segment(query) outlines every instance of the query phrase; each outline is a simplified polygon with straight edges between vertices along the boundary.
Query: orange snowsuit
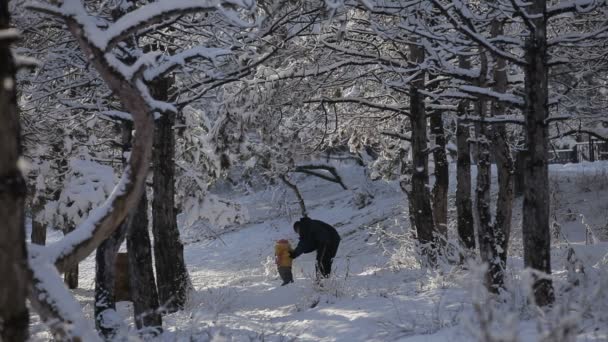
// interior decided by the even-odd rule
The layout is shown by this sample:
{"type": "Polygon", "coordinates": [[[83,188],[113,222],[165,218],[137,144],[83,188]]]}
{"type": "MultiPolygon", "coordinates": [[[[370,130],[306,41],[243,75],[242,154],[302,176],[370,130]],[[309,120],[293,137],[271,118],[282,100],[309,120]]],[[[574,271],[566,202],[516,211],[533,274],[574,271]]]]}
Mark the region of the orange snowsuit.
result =
{"type": "Polygon", "coordinates": [[[292,249],[290,244],[287,240],[283,239],[277,241],[275,247],[275,261],[278,267],[292,267],[292,259],[289,254],[292,249]]]}
{"type": "Polygon", "coordinates": [[[275,245],[275,260],[278,270],[278,272],[283,282],[281,286],[283,286],[293,282],[292,265],[292,259],[290,255],[290,251],[292,250],[291,246],[287,240],[283,239],[277,241],[275,245]]]}

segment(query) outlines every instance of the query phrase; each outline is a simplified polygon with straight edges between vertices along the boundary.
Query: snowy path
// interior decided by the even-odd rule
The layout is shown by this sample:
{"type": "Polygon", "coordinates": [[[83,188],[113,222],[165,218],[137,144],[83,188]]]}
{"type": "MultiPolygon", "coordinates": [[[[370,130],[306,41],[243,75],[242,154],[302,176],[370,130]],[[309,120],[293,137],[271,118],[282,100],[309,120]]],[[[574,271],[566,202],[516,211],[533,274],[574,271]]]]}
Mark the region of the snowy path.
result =
{"type": "MultiPolygon", "coordinates": [[[[286,237],[295,245],[297,238],[291,227],[294,219],[277,208],[275,194],[256,194],[243,198],[243,202],[250,210],[250,223],[221,234],[221,239],[192,239],[185,247],[185,256],[195,290],[186,310],[164,317],[165,332],[159,341],[223,341],[276,341],[471,341],[478,330],[471,299],[478,295],[479,280],[471,272],[448,266],[443,272],[424,272],[417,267],[410,251],[395,254],[395,245],[387,241],[382,246],[373,233],[375,226],[395,232],[408,225],[404,197],[397,188],[377,183],[372,204],[359,210],[353,203],[353,194],[321,182],[309,182],[304,189],[304,197],[310,199],[311,216],[334,224],[343,238],[334,266],[336,270],[332,279],[320,288],[313,283],[314,253],[299,257],[294,264],[295,283],[281,288],[272,259],[274,241],[286,237]],[[391,255],[401,263],[399,271],[389,266],[391,255]]],[[[586,266],[595,265],[608,251],[601,228],[608,216],[608,181],[602,181],[606,164],[552,167],[555,213],[561,228],[562,239],[556,239],[552,252],[555,275],[562,284],[567,276],[565,269],[566,237],[586,266]],[[585,245],[585,240],[594,239],[592,245],[585,245]]],[[[81,288],[75,292],[87,316],[91,318],[94,271],[94,258],[90,257],[81,264],[81,288]]],[[[510,281],[518,281],[522,265],[520,228],[514,228],[509,261],[510,281]]],[[[495,317],[503,326],[514,313],[525,316],[530,314],[523,309],[525,301],[516,288],[513,294],[513,304],[495,317]]],[[[516,325],[516,333],[522,341],[536,341],[539,335],[536,321],[521,319],[516,325]]],[[[594,331],[594,322],[584,323],[587,328],[579,333],[579,341],[608,340],[605,329],[594,331]]],[[[132,325],[130,304],[122,301],[117,308],[127,324],[132,325]]],[[[35,340],[47,340],[48,336],[33,317],[35,340]]],[[[520,225],[520,213],[514,212],[514,226],[520,225]]],[[[50,239],[57,239],[61,235],[51,234],[50,239]]]]}

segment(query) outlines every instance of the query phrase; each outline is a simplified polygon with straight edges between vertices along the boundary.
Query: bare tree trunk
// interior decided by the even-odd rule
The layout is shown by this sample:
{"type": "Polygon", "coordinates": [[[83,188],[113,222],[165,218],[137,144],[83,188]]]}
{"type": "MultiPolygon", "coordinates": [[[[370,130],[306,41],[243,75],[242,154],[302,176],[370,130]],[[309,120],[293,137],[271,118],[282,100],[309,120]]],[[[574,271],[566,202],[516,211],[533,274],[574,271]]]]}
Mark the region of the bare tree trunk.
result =
{"type": "MultiPolygon", "coordinates": [[[[411,205],[410,215],[413,215],[418,241],[420,243],[422,252],[427,259],[429,265],[434,265],[436,262],[437,247],[435,243],[435,230],[433,218],[433,211],[431,205],[431,196],[428,188],[429,178],[428,172],[427,135],[427,120],[425,112],[424,97],[419,91],[424,88],[425,72],[420,72],[418,76],[413,80],[410,90],[410,108],[412,136],[411,146],[412,152],[412,171],[411,191],[407,194],[411,205]]],[[[423,63],[424,57],[424,49],[416,44],[410,44],[411,61],[418,64],[423,63]]]]}
{"type": "MultiPolygon", "coordinates": [[[[485,281],[486,287],[493,292],[497,292],[498,288],[494,286],[497,267],[496,262],[497,256],[495,236],[495,229],[490,208],[491,202],[490,192],[491,180],[490,129],[488,123],[482,122],[479,126],[479,130],[477,134],[477,145],[478,149],[477,168],[476,203],[476,216],[478,224],[478,241],[481,260],[489,266],[485,281]]],[[[477,104],[479,115],[483,122],[486,118],[486,112],[487,102],[479,99],[477,104]]]]}
{"type": "Polygon", "coordinates": [[[116,256],[121,244],[124,239],[128,223],[124,222],[109,238],[99,245],[96,252],[96,264],[94,304],[94,312],[96,327],[106,340],[111,340],[115,337],[116,331],[116,327],[111,325],[111,321],[107,319],[106,315],[116,310],[115,301],[115,272],[116,256]]]}
{"type": "Polygon", "coordinates": [[[148,206],[146,193],[144,191],[142,198],[131,220],[130,227],[127,234],[127,244],[129,263],[129,280],[131,293],[134,309],[134,318],[137,329],[150,328],[150,330],[144,333],[154,335],[162,333],[162,318],[159,309],[159,301],[153,269],[150,238],[148,229],[149,225],[147,213],[148,206]]]}
{"type": "Polygon", "coordinates": [[[446,151],[446,139],[444,130],[442,114],[441,110],[433,110],[430,114],[430,128],[431,134],[434,139],[433,153],[435,182],[432,191],[432,199],[433,215],[436,232],[435,236],[438,248],[444,245],[447,241],[448,198],[449,180],[449,166],[446,151]]]}
{"type": "MultiPolygon", "coordinates": [[[[478,241],[481,260],[488,265],[488,270],[485,275],[485,284],[489,291],[494,293],[498,293],[504,282],[501,264],[498,255],[496,227],[491,212],[491,153],[490,149],[493,132],[491,127],[486,120],[488,115],[488,102],[480,98],[475,106],[481,121],[478,126],[477,137],[477,151],[478,155],[477,162],[476,209],[476,216],[478,224],[478,241]]],[[[486,86],[486,81],[485,76],[487,72],[488,62],[486,52],[480,53],[481,64],[479,85],[483,87],[486,86]]]]}
{"type": "MultiPolygon", "coordinates": [[[[458,119],[456,131],[457,157],[457,177],[456,192],[457,226],[458,235],[461,245],[466,249],[472,252],[476,248],[471,195],[471,154],[469,142],[470,131],[470,125],[464,121],[469,104],[469,100],[461,100],[458,105],[457,111],[458,119]]],[[[461,57],[459,63],[461,68],[470,68],[470,64],[465,57],[461,57]]]]}
{"type": "MultiPolygon", "coordinates": [[[[511,228],[514,193],[514,163],[507,140],[505,127],[501,125],[495,128],[493,137],[494,147],[493,149],[498,172],[498,196],[496,206],[495,226],[496,236],[496,243],[499,248],[497,251],[500,262],[500,272],[505,272],[511,228]]],[[[495,285],[502,287],[504,282],[500,282],[495,285]]]]}
{"type": "Polygon", "coordinates": [[[433,113],[430,118],[431,132],[435,138],[435,144],[433,152],[435,170],[434,168],[435,181],[432,192],[433,198],[433,204],[434,218],[439,241],[439,245],[444,244],[447,239],[448,194],[449,182],[449,166],[446,153],[446,141],[441,113],[433,113]]]}
{"type": "MultiPolygon", "coordinates": [[[[513,181],[514,163],[509,145],[507,140],[506,129],[504,125],[498,125],[494,128],[492,137],[494,157],[496,161],[499,191],[496,206],[496,215],[494,225],[495,232],[494,236],[496,253],[495,258],[495,262],[491,264],[490,275],[492,279],[492,285],[497,292],[499,288],[504,288],[504,277],[508,252],[508,246],[511,229],[511,220],[514,194],[513,189],[513,181]]],[[[494,76],[494,90],[500,93],[505,93],[507,89],[507,66],[505,60],[501,58],[497,58],[495,63],[493,72],[494,76]]],[[[497,101],[493,101],[492,106],[492,115],[496,117],[505,114],[505,107],[504,103],[497,101]]],[[[495,19],[492,23],[492,34],[494,37],[503,35],[503,24],[495,19]]]]}
{"type": "Polygon", "coordinates": [[[524,184],[524,179],[525,157],[525,151],[517,151],[516,155],[515,166],[514,184],[515,192],[515,196],[520,196],[524,194],[525,185],[524,184]]]}
{"type": "MultiPolygon", "coordinates": [[[[79,267],[78,263],[76,263],[66,270],[65,269],[64,276],[64,281],[68,288],[70,289],[74,289],[78,288],[79,272],[79,267]]],[[[75,228],[71,223],[64,231],[64,235],[66,235],[73,231],[75,228]]]]}
{"type": "MultiPolygon", "coordinates": [[[[116,262],[117,254],[129,228],[129,221],[128,218],[123,221],[118,229],[114,231],[110,237],[100,244],[96,251],[95,303],[94,308],[94,315],[97,329],[106,340],[110,340],[116,335],[116,327],[108,325],[107,320],[104,320],[104,314],[115,311],[116,307],[115,289],[116,277],[116,262]],[[112,310],[107,312],[105,310],[112,310]]],[[[123,166],[127,167],[127,161],[124,157],[126,152],[130,152],[131,148],[133,126],[132,122],[125,121],[121,123],[121,138],[123,162],[123,166]]]]}
{"type": "MultiPolygon", "coordinates": [[[[525,266],[547,274],[551,274],[550,249],[550,230],[549,221],[550,201],[547,158],[548,152],[548,132],[546,120],[549,114],[548,105],[548,79],[549,69],[547,63],[547,42],[546,29],[547,25],[546,0],[536,0],[527,6],[529,17],[533,24],[534,28],[525,42],[525,108],[524,112],[525,120],[526,141],[524,177],[525,185],[523,207],[523,220],[522,224],[524,247],[524,262],[525,266]]],[[[541,306],[551,304],[554,300],[552,283],[550,279],[538,277],[533,286],[536,303],[541,306]]]]}
{"type": "MultiPolygon", "coordinates": [[[[154,195],[152,203],[155,265],[156,269],[159,296],[161,305],[171,311],[183,308],[191,288],[190,280],[183,256],[183,246],[181,242],[177,225],[174,199],[175,193],[175,167],[174,163],[175,145],[175,138],[173,128],[175,121],[175,114],[164,114],[157,121],[153,157],[153,183],[154,195]]],[[[157,99],[164,100],[168,99],[169,80],[160,80],[151,86],[151,91],[157,99]]]]}
{"type": "Polygon", "coordinates": [[[31,205],[32,211],[32,223],[31,240],[32,244],[45,245],[46,242],[47,228],[45,223],[41,221],[40,215],[44,209],[45,201],[42,194],[34,194],[32,197],[32,201],[31,205]]]}
{"type": "MultiPolygon", "coordinates": [[[[15,77],[16,69],[9,43],[18,37],[8,34],[0,39],[0,79],[4,83],[0,90],[0,241],[0,274],[3,278],[0,282],[0,341],[25,341],[28,337],[29,314],[26,305],[27,288],[28,278],[26,272],[27,255],[25,245],[25,218],[24,209],[26,193],[26,186],[25,181],[17,164],[21,151],[20,130],[19,117],[16,98],[15,77]]],[[[4,30],[9,28],[10,17],[8,9],[8,1],[3,1],[0,5],[0,30],[4,30]]]]}

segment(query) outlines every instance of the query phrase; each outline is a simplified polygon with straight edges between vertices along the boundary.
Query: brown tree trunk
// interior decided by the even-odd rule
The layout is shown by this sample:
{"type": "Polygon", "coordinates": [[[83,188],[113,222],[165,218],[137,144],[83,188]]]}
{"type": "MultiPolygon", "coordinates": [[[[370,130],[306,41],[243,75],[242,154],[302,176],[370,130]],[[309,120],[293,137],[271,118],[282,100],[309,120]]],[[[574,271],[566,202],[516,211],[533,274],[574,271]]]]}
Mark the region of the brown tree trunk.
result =
{"type": "MultiPolygon", "coordinates": [[[[68,288],[70,289],[74,289],[78,288],[79,272],[79,266],[80,265],[76,264],[68,268],[64,273],[64,281],[68,288]]],[[[66,235],[74,230],[75,228],[74,226],[70,224],[66,229],[63,234],[66,235]]]]}
{"type": "MultiPolygon", "coordinates": [[[[10,41],[17,38],[8,36],[0,38],[0,79],[4,85],[0,89],[0,241],[0,274],[3,278],[0,282],[0,341],[26,341],[28,337],[29,314],[26,304],[28,277],[25,271],[27,260],[25,241],[25,218],[24,209],[26,193],[26,183],[17,165],[21,150],[19,117],[16,98],[15,65],[10,47],[10,41]]],[[[1,1],[0,6],[0,30],[4,30],[9,28],[10,17],[8,9],[8,1],[1,1]]]]}
{"type": "MultiPolygon", "coordinates": [[[[547,29],[546,0],[537,0],[526,6],[534,28],[525,42],[525,107],[524,111],[526,140],[524,178],[525,185],[523,207],[523,220],[522,224],[524,247],[524,266],[551,275],[549,210],[550,202],[547,158],[548,152],[548,132],[546,120],[549,114],[548,105],[548,78],[549,70],[547,64],[547,29]]],[[[536,303],[541,306],[551,304],[554,300],[554,294],[551,280],[538,277],[533,286],[536,303]]]]}
{"type": "MultiPolygon", "coordinates": [[[[425,76],[425,72],[420,72],[418,76],[413,80],[410,90],[410,107],[412,139],[411,143],[412,155],[412,170],[411,191],[409,191],[408,196],[411,206],[410,214],[413,218],[417,234],[417,238],[423,254],[426,258],[429,265],[436,265],[437,247],[435,243],[435,230],[433,218],[433,211],[431,205],[431,195],[428,186],[429,185],[427,143],[427,120],[425,111],[424,96],[419,91],[424,88],[425,76]]],[[[423,62],[424,58],[424,49],[416,44],[410,44],[410,51],[412,62],[419,64],[423,62]]]]}
{"type": "MultiPolygon", "coordinates": [[[[469,100],[461,100],[458,105],[457,111],[458,119],[456,131],[457,157],[457,177],[456,192],[457,226],[459,241],[464,248],[472,252],[474,251],[476,246],[471,194],[471,154],[469,142],[470,132],[470,125],[464,121],[469,104],[469,100]]],[[[461,57],[459,64],[461,68],[470,68],[468,61],[465,57],[461,57]]]]}
{"type": "MultiPolygon", "coordinates": [[[[157,121],[153,157],[153,183],[154,195],[152,203],[154,246],[154,251],[159,297],[162,306],[171,311],[183,308],[186,301],[191,287],[188,273],[183,256],[183,246],[181,242],[177,225],[174,199],[175,193],[175,167],[174,163],[175,141],[173,127],[175,123],[175,114],[163,114],[157,121]]],[[[168,96],[169,81],[161,80],[151,86],[152,93],[158,100],[166,100],[168,96]]]]}
{"type": "Polygon", "coordinates": [[[162,330],[162,319],[159,309],[159,299],[153,269],[147,210],[148,206],[146,193],[144,192],[141,200],[132,219],[127,235],[127,243],[129,266],[129,280],[134,311],[135,324],[138,329],[147,328],[152,328],[147,333],[154,335],[159,334],[162,330]]]}

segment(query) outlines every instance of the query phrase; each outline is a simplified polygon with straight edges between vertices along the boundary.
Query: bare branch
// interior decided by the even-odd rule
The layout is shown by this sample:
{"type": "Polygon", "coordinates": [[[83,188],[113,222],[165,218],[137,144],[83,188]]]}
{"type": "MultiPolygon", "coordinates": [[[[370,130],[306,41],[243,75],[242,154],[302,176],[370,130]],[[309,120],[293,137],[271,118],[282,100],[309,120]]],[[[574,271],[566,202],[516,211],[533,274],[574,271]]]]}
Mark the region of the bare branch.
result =
{"type": "Polygon", "coordinates": [[[340,176],[335,168],[331,166],[325,165],[302,165],[295,168],[295,172],[299,172],[318,177],[331,182],[338,183],[344,190],[348,189],[343,182],[340,176]],[[332,177],[326,175],[313,170],[324,170],[331,173],[332,177]]]}
{"type": "Polygon", "coordinates": [[[353,103],[363,105],[371,108],[389,111],[394,112],[405,115],[409,117],[409,111],[406,110],[400,107],[395,106],[386,104],[379,104],[366,100],[362,98],[325,98],[321,99],[314,99],[302,101],[305,103],[341,103],[353,103]]]}
{"type": "Polygon", "coordinates": [[[279,177],[287,186],[293,190],[297,197],[301,210],[302,216],[306,218],[308,214],[306,208],[304,200],[296,184],[290,182],[287,178],[285,174],[280,174],[279,177]]]}

